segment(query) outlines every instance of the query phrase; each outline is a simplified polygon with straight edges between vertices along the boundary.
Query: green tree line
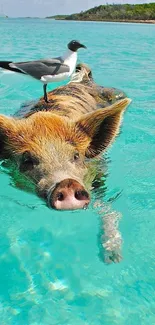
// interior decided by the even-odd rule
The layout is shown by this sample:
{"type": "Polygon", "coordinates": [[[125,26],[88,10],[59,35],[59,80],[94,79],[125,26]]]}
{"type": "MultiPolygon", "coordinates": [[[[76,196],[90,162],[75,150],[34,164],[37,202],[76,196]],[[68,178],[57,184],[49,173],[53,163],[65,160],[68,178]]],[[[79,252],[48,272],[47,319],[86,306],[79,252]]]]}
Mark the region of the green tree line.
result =
{"type": "Polygon", "coordinates": [[[64,18],[67,20],[93,20],[97,21],[118,20],[155,20],[155,2],[153,3],[137,4],[133,5],[129,4],[116,4],[108,5],[108,4],[95,7],[83,12],[76,14],[74,14],[70,15],[64,18]]]}

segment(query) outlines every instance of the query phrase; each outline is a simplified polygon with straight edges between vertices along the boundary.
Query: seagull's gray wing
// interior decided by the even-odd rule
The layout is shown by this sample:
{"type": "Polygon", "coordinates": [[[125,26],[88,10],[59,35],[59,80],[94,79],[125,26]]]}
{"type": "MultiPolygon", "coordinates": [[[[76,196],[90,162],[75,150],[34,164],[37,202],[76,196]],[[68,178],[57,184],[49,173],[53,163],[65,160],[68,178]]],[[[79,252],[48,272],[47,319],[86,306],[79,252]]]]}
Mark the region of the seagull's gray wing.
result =
{"type": "Polygon", "coordinates": [[[52,63],[61,64],[59,63],[63,64],[64,62],[62,58],[63,57],[58,57],[54,58],[50,58],[38,60],[35,62],[40,62],[40,61],[46,64],[47,65],[51,64],[52,63]]]}
{"type": "Polygon", "coordinates": [[[63,64],[61,59],[57,58],[56,59],[52,59],[40,60],[36,61],[22,62],[14,63],[15,67],[20,70],[29,75],[35,78],[40,80],[42,76],[49,75],[55,75],[69,72],[69,68],[67,65],[63,64]]]}

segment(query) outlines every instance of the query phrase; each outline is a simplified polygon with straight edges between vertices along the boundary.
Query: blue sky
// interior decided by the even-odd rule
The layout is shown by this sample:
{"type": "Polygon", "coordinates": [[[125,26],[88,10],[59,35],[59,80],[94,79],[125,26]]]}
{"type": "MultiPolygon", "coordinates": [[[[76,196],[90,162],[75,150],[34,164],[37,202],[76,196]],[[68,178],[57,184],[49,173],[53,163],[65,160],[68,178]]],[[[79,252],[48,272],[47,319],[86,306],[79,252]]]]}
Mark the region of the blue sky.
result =
{"type": "Polygon", "coordinates": [[[82,10],[86,10],[92,7],[107,3],[142,3],[146,3],[155,2],[155,1],[149,0],[104,0],[49,0],[0,0],[0,12],[2,12],[11,17],[34,16],[43,17],[51,15],[60,14],[67,14],[72,13],[79,12],[82,10]]]}

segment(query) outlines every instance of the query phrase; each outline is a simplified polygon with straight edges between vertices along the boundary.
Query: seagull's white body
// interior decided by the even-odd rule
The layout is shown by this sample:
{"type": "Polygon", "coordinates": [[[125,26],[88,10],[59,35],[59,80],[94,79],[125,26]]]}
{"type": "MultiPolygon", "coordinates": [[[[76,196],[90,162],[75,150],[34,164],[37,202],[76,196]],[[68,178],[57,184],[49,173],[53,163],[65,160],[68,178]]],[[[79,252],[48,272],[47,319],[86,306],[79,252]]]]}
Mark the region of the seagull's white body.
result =
{"type": "Polygon", "coordinates": [[[60,73],[57,75],[46,75],[42,76],[40,80],[44,83],[47,84],[53,82],[57,82],[62,81],[70,77],[73,73],[75,69],[77,61],[77,52],[74,52],[68,49],[68,50],[61,58],[62,62],[69,67],[69,72],[61,73],[60,73]]]}
{"type": "Polygon", "coordinates": [[[77,61],[77,52],[74,52],[68,49],[68,50],[64,55],[63,57],[62,55],[62,59],[64,62],[64,64],[68,65],[70,69],[70,74],[71,76],[74,71],[77,61]]]}

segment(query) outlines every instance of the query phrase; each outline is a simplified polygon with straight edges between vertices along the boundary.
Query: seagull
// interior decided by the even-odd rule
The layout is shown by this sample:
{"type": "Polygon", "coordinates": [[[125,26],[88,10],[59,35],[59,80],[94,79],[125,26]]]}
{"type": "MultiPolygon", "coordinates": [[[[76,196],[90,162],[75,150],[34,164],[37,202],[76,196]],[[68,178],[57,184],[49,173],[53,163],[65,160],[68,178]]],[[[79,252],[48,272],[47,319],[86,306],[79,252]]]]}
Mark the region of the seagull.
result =
{"type": "Polygon", "coordinates": [[[54,58],[44,59],[32,61],[22,62],[0,61],[0,68],[6,69],[11,71],[28,75],[36,79],[41,81],[43,84],[44,98],[45,102],[48,102],[47,91],[47,85],[48,83],[61,81],[66,79],[72,75],[75,69],[77,61],[77,50],[80,48],[85,48],[87,47],[76,40],[73,40],[67,44],[68,49],[62,56],[54,58]]]}

